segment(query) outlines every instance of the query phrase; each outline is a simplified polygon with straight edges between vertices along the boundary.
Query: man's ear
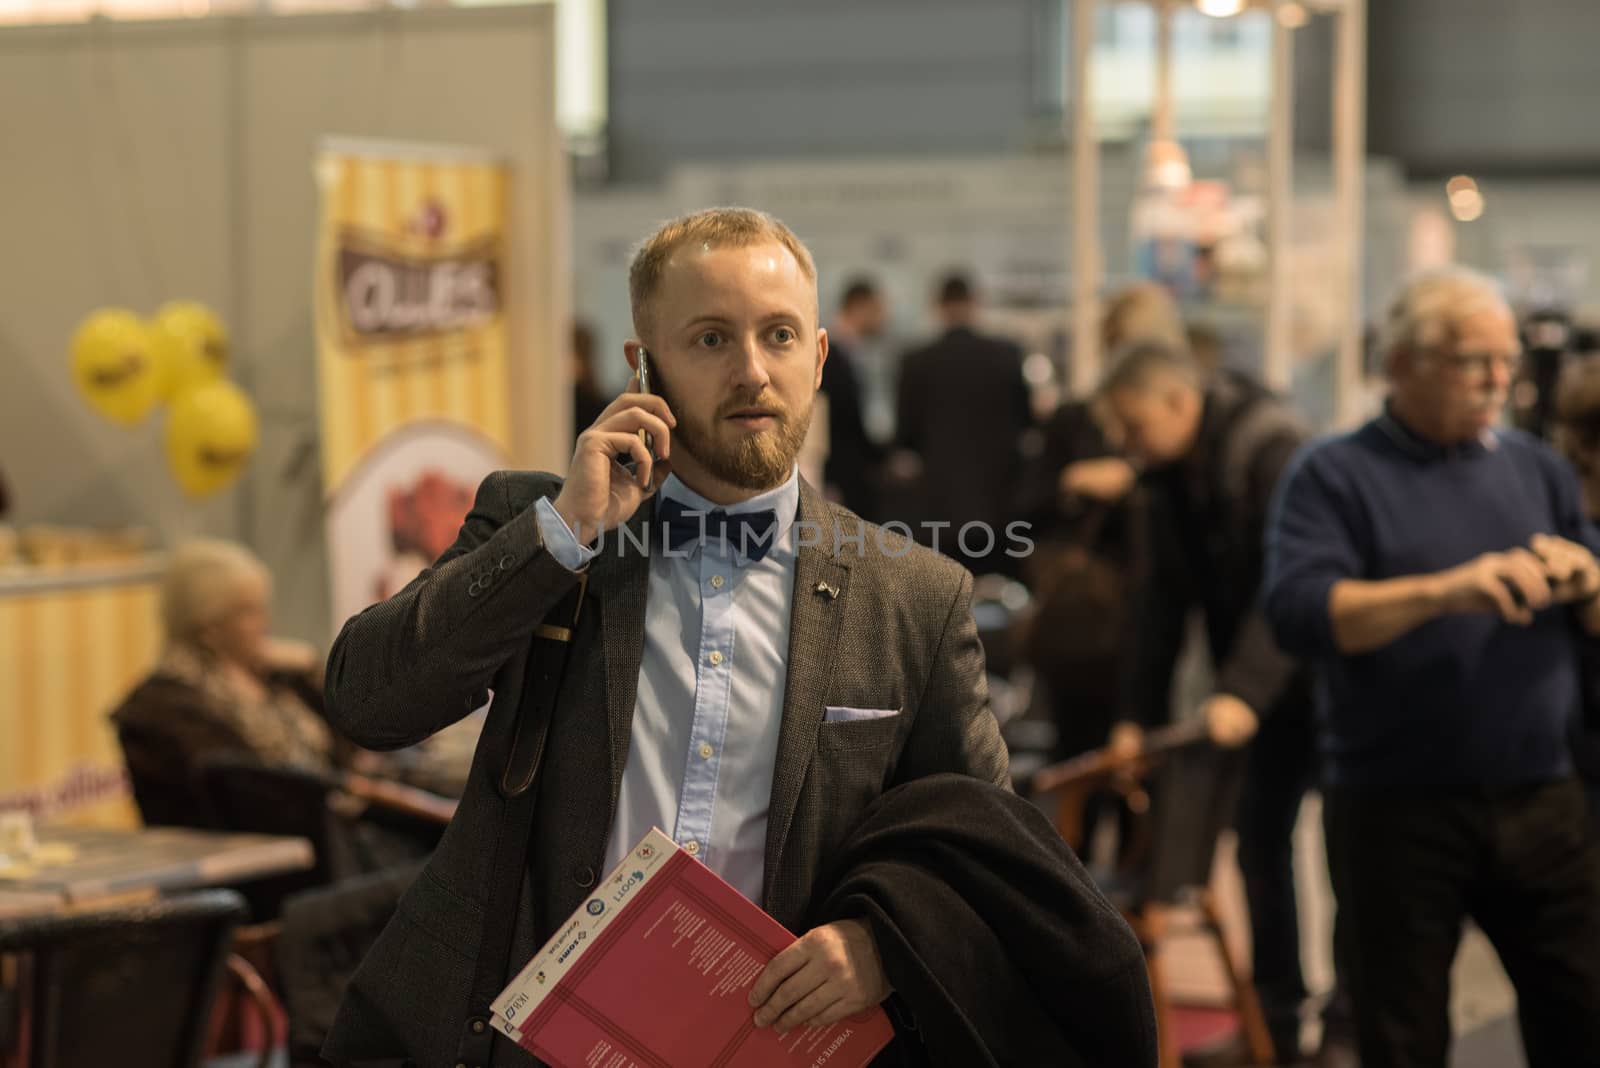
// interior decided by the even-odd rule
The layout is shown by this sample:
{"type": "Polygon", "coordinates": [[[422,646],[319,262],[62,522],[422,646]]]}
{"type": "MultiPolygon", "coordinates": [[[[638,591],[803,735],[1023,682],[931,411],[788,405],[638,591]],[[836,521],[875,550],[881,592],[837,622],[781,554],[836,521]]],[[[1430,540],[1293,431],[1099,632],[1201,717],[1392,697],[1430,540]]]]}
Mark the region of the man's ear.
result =
{"type": "Polygon", "coordinates": [[[638,367],[639,357],[639,352],[645,348],[644,343],[638,339],[629,339],[624,344],[624,355],[629,366],[636,372],[638,367]]]}
{"type": "Polygon", "coordinates": [[[820,388],[823,372],[823,368],[829,353],[829,339],[826,329],[819,328],[817,332],[818,356],[814,379],[814,390],[820,388]]]}

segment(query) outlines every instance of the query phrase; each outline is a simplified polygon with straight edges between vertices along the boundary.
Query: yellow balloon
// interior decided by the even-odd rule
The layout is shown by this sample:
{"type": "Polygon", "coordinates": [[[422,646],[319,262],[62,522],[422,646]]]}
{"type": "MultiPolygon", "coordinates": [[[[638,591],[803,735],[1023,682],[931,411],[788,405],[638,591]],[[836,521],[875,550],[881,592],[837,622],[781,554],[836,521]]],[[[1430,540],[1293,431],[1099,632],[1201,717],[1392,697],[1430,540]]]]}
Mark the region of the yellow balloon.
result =
{"type": "Polygon", "coordinates": [[[205,305],[191,301],[173,301],[162,305],[150,321],[151,338],[163,368],[164,382],[163,396],[170,400],[192,387],[222,379],[229,362],[230,343],[226,329],[220,319],[205,305]]]}
{"type": "Polygon", "coordinates": [[[258,443],[258,426],[256,413],[250,398],[232,382],[220,380],[194,387],[181,394],[172,405],[166,426],[165,443],[169,465],[180,486],[191,496],[205,496],[225,487],[237,478],[252,455],[258,443]]]}
{"type": "Polygon", "coordinates": [[[130,426],[140,423],[161,399],[165,379],[145,325],[133,312],[119,308],[105,308],[93,312],[80,323],[71,340],[71,366],[75,384],[88,403],[103,416],[117,423],[130,426]]]}

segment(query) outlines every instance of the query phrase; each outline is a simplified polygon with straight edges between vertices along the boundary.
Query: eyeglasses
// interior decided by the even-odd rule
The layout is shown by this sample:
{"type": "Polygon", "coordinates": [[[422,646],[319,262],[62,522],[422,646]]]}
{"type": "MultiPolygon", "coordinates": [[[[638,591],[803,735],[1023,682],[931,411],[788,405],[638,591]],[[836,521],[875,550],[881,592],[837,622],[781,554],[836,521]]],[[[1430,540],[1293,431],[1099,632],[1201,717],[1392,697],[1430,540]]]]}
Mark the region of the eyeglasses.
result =
{"type": "Polygon", "coordinates": [[[1489,353],[1436,353],[1436,358],[1440,359],[1452,369],[1464,375],[1480,378],[1488,378],[1493,370],[1503,369],[1509,377],[1514,377],[1522,366],[1522,357],[1520,353],[1511,354],[1489,353]]]}

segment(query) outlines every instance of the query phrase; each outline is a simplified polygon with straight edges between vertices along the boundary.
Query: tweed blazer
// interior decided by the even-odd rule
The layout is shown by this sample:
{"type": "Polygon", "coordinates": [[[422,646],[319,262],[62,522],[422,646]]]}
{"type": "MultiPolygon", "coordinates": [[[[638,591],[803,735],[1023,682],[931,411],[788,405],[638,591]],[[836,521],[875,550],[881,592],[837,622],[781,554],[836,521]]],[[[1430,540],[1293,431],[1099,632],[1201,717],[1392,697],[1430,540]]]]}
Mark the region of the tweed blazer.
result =
{"type": "MultiPolygon", "coordinates": [[[[348,621],[331,650],[326,680],[327,707],[334,725],[363,746],[382,749],[415,744],[493,698],[461,804],[438,848],[351,982],[323,1054],[335,1063],[404,1058],[427,1068],[452,1064],[465,1021],[504,802],[496,786],[520,709],[529,703],[527,666],[535,628],[578,583],[544,546],[533,503],[560,490],[560,479],[542,473],[499,472],[486,479],[454,545],[401,592],[348,621]]],[[[972,578],[961,566],[831,504],[802,480],[787,673],[765,851],[764,908],[793,931],[803,919],[825,858],[842,842],[871,802],[894,785],[932,774],[954,771],[1005,786],[1009,761],[988,701],[983,655],[970,609],[972,578]],[[896,717],[826,723],[827,705],[901,710],[896,717]]],[[[628,752],[646,618],[653,499],[646,502],[593,561],[549,729],[510,964],[513,975],[597,883],[628,752]]],[[[495,1044],[494,1065],[530,1065],[534,1059],[502,1041],[495,1044]]]]}

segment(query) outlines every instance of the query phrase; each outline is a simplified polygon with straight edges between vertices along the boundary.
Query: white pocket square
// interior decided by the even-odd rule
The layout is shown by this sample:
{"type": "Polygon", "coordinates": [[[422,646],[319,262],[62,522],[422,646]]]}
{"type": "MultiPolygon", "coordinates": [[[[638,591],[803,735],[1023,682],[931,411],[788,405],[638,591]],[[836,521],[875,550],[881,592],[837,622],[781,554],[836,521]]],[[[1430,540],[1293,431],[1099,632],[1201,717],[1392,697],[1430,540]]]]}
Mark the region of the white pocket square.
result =
{"type": "Polygon", "coordinates": [[[840,706],[825,706],[825,722],[852,722],[889,718],[900,715],[900,709],[881,709],[840,706]]]}

